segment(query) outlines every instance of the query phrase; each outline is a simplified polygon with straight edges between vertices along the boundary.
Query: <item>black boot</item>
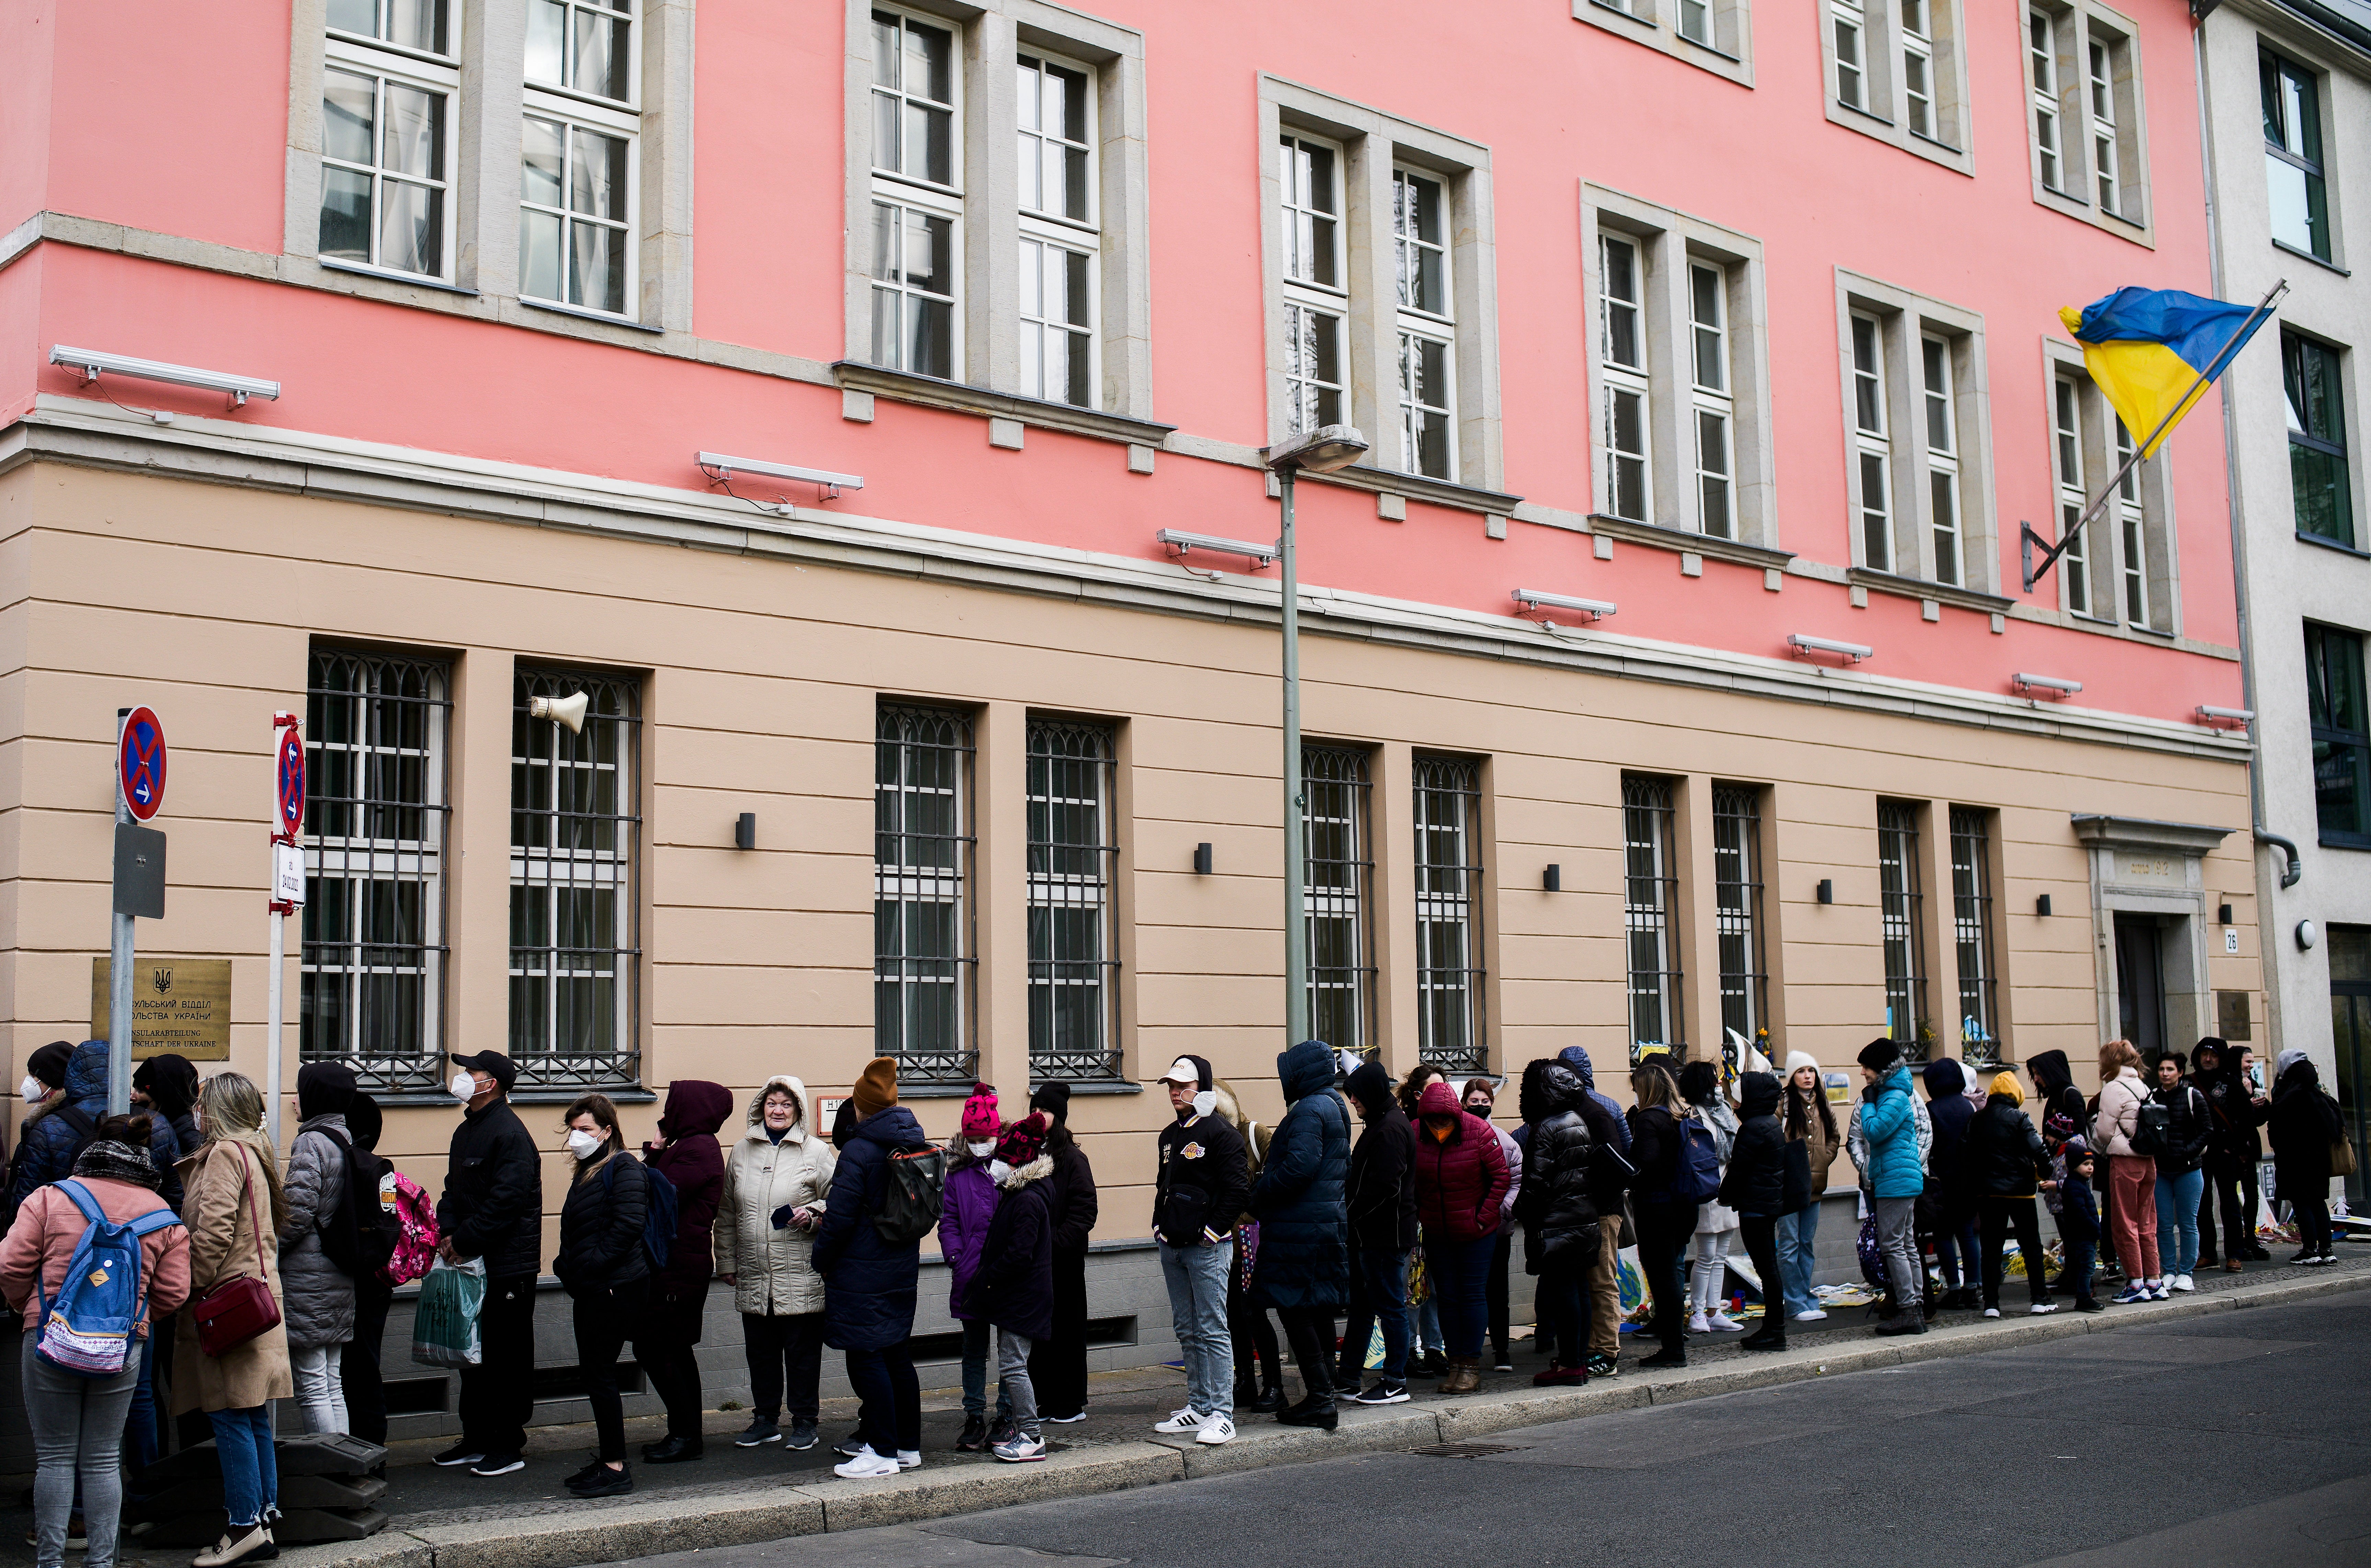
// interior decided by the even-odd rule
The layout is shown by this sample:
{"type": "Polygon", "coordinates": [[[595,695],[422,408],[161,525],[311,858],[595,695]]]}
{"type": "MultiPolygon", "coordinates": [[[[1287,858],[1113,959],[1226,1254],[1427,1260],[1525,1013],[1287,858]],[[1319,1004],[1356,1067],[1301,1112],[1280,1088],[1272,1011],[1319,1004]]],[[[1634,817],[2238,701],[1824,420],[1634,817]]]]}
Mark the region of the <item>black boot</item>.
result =
{"type": "Polygon", "coordinates": [[[1338,1413],[1331,1393],[1314,1393],[1278,1413],[1278,1421],[1283,1424],[1310,1427],[1331,1432],[1338,1427],[1338,1413]]]}
{"type": "Polygon", "coordinates": [[[1263,1386],[1255,1398],[1250,1400],[1246,1408],[1260,1413],[1274,1413],[1286,1409],[1287,1401],[1280,1382],[1271,1381],[1263,1386]]]}
{"type": "Polygon", "coordinates": [[[671,1434],[659,1443],[645,1446],[642,1454],[647,1464],[665,1464],[700,1460],[704,1453],[704,1440],[699,1436],[688,1437],[671,1434]]]}
{"type": "Polygon", "coordinates": [[[1740,1341],[1740,1350],[1747,1352],[1782,1352],[1787,1349],[1783,1319],[1773,1319],[1760,1330],[1740,1341]]]}

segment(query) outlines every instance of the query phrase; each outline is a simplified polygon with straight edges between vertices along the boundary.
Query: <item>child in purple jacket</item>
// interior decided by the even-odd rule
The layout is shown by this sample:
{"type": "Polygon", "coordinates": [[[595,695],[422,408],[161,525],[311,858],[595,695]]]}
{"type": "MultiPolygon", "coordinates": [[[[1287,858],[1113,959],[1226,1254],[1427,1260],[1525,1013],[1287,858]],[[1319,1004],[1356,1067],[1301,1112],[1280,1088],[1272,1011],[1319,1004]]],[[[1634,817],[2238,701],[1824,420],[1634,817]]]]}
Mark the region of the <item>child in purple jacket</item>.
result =
{"type": "MultiPolygon", "coordinates": [[[[965,1103],[958,1135],[949,1148],[949,1173],[944,1183],[939,1237],[951,1277],[950,1312],[963,1325],[962,1373],[966,1423],[956,1446],[962,1451],[981,1452],[993,1439],[986,1416],[986,1381],[992,1338],[991,1324],[967,1311],[965,1297],[978,1266],[998,1196],[989,1170],[1000,1128],[998,1096],[992,1086],[979,1082],[965,1103]]],[[[1010,1420],[1011,1406],[1000,1381],[996,1437],[1010,1420]]]]}

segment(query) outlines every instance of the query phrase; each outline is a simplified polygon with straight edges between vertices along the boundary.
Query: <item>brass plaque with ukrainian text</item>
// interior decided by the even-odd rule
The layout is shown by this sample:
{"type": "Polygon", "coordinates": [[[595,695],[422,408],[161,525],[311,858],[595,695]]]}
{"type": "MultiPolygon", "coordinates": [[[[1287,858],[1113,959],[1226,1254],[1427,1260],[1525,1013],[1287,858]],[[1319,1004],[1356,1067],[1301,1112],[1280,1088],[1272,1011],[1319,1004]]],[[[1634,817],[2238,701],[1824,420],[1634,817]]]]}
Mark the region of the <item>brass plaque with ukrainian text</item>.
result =
{"type": "MultiPolygon", "coordinates": [[[[192,1061],[227,1061],[230,1054],[231,960],[138,957],[134,960],[133,995],[133,1055],[136,1060],[171,1051],[192,1061]]],[[[90,1039],[109,1039],[110,1024],[110,958],[95,957],[92,961],[90,1039]]]]}

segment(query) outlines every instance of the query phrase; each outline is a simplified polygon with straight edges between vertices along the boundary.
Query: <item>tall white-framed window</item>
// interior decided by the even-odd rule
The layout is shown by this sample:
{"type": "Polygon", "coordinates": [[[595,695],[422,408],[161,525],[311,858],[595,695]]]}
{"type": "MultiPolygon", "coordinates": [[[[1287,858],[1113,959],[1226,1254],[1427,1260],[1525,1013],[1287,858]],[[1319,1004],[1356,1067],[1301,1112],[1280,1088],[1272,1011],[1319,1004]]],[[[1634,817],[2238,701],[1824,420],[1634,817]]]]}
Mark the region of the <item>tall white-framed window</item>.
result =
{"type": "Polygon", "coordinates": [[[322,164],[317,255],[326,261],[439,279],[450,277],[454,250],[451,188],[460,79],[457,34],[442,0],[329,0],[322,84],[322,164]]]}
{"type": "Polygon", "coordinates": [[[1957,427],[1958,424],[1951,344],[1942,337],[1929,333],[1921,336],[1921,395],[1929,482],[1929,519],[1936,581],[1957,586],[1963,577],[1963,544],[1957,427]]]}
{"type": "Polygon", "coordinates": [[[1934,30],[1931,14],[1932,0],[1900,0],[1900,23],[1903,101],[1908,128],[1914,134],[1931,139],[1940,139],[1936,99],[1937,87],[1934,30]]]}
{"type": "Polygon", "coordinates": [[[1348,300],[1343,252],[1343,153],[1338,145],[1311,137],[1287,134],[1280,138],[1280,207],[1286,336],[1285,370],[1290,430],[1297,434],[1353,419],[1344,361],[1344,327],[1348,300]]]}
{"type": "MultiPolygon", "coordinates": [[[[2086,508],[2085,474],[2081,414],[2082,389],[2072,377],[2055,377],[2053,388],[2053,446],[2060,539],[2067,539],[2086,508]]],[[[2087,528],[2064,552],[2058,564],[2066,608],[2080,615],[2093,614],[2087,528]]]]}
{"type": "Polygon", "coordinates": [[[1710,48],[1718,48],[1715,31],[1715,13],[1710,0],[1680,0],[1677,25],[1680,35],[1690,41],[1710,48]]]}
{"type": "Polygon", "coordinates": [[[1454,370],[1454,306],[1450,269],[1448,188],[1440,178],[1397,167],[1393,173],[1393,232],[1396,285],[1401,465],[1405,471],[1448,480],[1457,475],[1454,370]]]}
{"type": "Polygon", "coordinates": [[[1690,351],[1695,467],[1701,531],[1721,538],[1736,537],[1733,380],[1729,359],[1726,268],[1708,262],[1692,260],[1689,266],[1690,351]]]}
{"type": "Polygon", "coordinates": [[[642,29],[632,0],[530,0],[526,38],[520,239],[521,296],[618,316],[630,315],[635,295],[639,65],[642,29]]]}
{"type": "Polygon", "coordinates": [[[2032,129],[2041,181],[2047,190],[2063,193],[2065,186],[2063,151],[2061,142],[2057,26],[2051,13],[2035,8],[2027,12],[2027,50],[2032,129]]]}
{"type": "Polygon", "coordinates": [[[1016,56],[1017,168],[1020,213],[1020,391],[1025,396],[1082,407],[1094,407],[1099,379],[1095,323],[1099,318],[1100,238],[1094,195],[1097,186],[1094,75],[1090,67],[1024,52],[1016,56]]]}
{"type": "Polygon", "coordinates": [[[1608,233],[1600,238],[1599,356],[1605,391],[1601,440],[1606,487],[1604,505],[1608,515],[1637,521],[1648,521],[1652,499],[1649,459],[1650,395],[1641,246],[1634,238],[1608,233]]]}
{"type": "MultiPolygon", "coordinates": [[[[952,26],[885,7],[871,12],[872,78],[872,358],[885,367],[951,380],[963,375],[959,263],[963,213],[959,40],[952,26]]],[[[1045,265],[1041,257],[1037,277],[1042,290],[1045,265]]],[[[1024,183],[1024,192],[1043,186],[1024,183]]]]}
{"type": "Polygon", "coordinates": [[[2088,41],[2087,93],[2091,128],[2094,169],[2100,209],[2111,213],[2122,213],[2119,187],[2119,145],[2111,50],[2108,41],[2094,37],[2088,41]]]}
{"type": "Polygon", "coordinates": [[[1891,496],[1891,448],[1884,382],[1884,325],[1876,316],[1856,311],[1850,316],[1855,459],[1863,564],[1875,571],[1893,572],[1893,531],[1891,496]]]}
{"type": "Polygon", "coordinates": [[[1856,110],[1869,110],[1870,103],[1867,47],[1868,26],[1862,6],[1856,0],[1830,0],[1830,16],[1835,64],[1834,93],[1838,102],[1856,110]]]}
{"type": "Polygon", "coordinates": [[[2133,626],[2151,626],[2146,517],[2143,497],[2141,465],[2125,466],[2134,455],[2135,440],[2120,415],[2111,412],[2116,465],[2122,476],[2117,485],[2118,548],[2125,618],[2133,626]]]}

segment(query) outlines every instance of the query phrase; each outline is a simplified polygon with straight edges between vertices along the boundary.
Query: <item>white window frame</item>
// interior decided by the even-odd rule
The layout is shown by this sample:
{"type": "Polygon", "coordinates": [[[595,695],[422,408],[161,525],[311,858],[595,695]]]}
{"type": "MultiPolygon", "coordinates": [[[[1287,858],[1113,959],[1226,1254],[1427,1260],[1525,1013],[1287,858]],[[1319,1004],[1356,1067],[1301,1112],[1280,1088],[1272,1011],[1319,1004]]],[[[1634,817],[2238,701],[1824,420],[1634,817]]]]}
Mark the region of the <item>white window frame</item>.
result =
{"type": "Polygon", "coordinates": [[[2022,71],[2028,101],[2027,132],[2035,202],[2144,245],[2155,246],[2148,180],[2145,103],[2141,75],[2138,23],[2098,0],[2029,0],[2020,14],[2022,71]]]}
{"type": "Polygon", "coordinates": [[[526,76],[524,59],[518,68],[522,83],[519,287],[521,299],[615,320],[639,320],[642,64],[648,35],[647,0],[530,0],[530,4],[556,4],[563,9],[563,51],[573,59],[574,15],[579,12],[629,19],[624,73],[628,95],[621,100],[569,85],[538,81],[526,76]],[[575,212],[572,203],[580,132],[623,140],[625,181],[622,220],[575,212]],[[619,254],[620,305],[615,308],[571,298],[574,230],[581,225],[611,230],[619,254]],[[526,122],[560,125],[563,153],[559,203],[529,200],[525,190],[526,122]],[[547,293],[528,291],[526,229],[530,215],[561,219],[557,286],[547,293]]]}
{"type": "Polygon", "coordinates": [[[2117,517],[2117,560],[2120,608],[2128,625],[2145,626],[2151,625],[2145,512],[2141,501],[2143,475],[2139,465],[2124,470],[2135,451],[2135,439],[2120,415],[2109,412],[2112,433],[2111,460],[2122,474],[2113,508],[2117,517]]]}
{"type": "Polygon", "coordinates": [[[1966,554],[1960,482],[1958,399],[1951,342],[1937,333],[1922,331],[1919,341],[1919,393],[1929,477],[1927,527],[1932,544],[1932,564],[1936,581],[1954,586],[1964,584],[1966,554]]]}
{"type": "Polygon", "coordinates": [[[1691,433],[1699,530],[1709,536],[1733,540],[1737,528],[1734,382],[1729,321],[1729,269],[1716,261],[1688,258],[1689,353],[1692,424],[1691,433]],[[1709,450],[1718,440],[1718,453],[1709,450]]]}
{"type": "Polygon", "coordinates": [[[1020,192],[1017,309],[1021,393],[1025,397],[1093,410],[1102,401],[1100,295],[1104,269],[1099,193],[1101,168],[1098,74],[1093,64],[1070,59],[1051,51],[1025,47],[1015,53],[1016,175],[1024,144],[1036,144],[1039,178],[1045,177],[1047,144],[1084,153],[1084,214],[1077,216],[1026,204],[1026,179],[1015,180],[1020,192]],[[1043,81],[1048,67],[1079,76],[1085,139],[1077,143],[1043,126],[1043,81]],[[1070,257],[1083,262],[1082,319],[1056,319],[1047,304],[1058,263],[1064,271],[1067,300],[1070,257]],[[1084,339],[1083,385],[1070,385],[1070,343],[1084,339]],[[1040,83],[1034,126],[1031,112],[1021,106],[1023,78],[1033,75],[1040,83]],[[1058,395],[1053,384],[1050,355],[1057,346],[1064,350],[1065,383],[1058,395]]]}
{"type": "Polygon", "coordinates": [[[1605,31],[1750,88],[1754,86],[1754,61],[1752,0],[1569,0],[1573,20],[1605,31]]]}
{"type": "Polygon", "coordinates": [[[1331,139],[1288,128],[1278,138],[1279,200],[1277,210],[1285,313],[1286,432],[1296,435],[1331,423],[1357,424],[1359,412],[1354,404],[1347,365],[1349,299],[1346,236],[1348,157],[1343,146],[1331,139]],[[1332,159],[1332,210],[1317,206],[1312,170],[1316,153],[1332,159]],[[1322,376],[1314,330],[1320,320],[1332,323],[1333,377],[1322,376]],[[1327,266],[1313,264],[1322,225],[1327,266]],[[1329,418],[1324,405],[1325,392],[1334,393],[1335,411],[1329,418]],[[1333,283],[1320,281],[1319,272],[1330,273],[1333,283]]]}
{"type": "Polygon", "coordinates": [[[1904,125],[1912,134],[1940,141],[1933,11],[1936,0],[1900,0],[1899,25],[1904,125]]]}
{"type": "Polygon", "coordinates": [[[1893,456],[1887,406],[1885,363],[1889,337],[1883,319],[1863,309],[1850,312],[1847,328],[1851,394],[1848,401],[1855,477],[1855,560],[1871,570],[1901,575],[1896,570],[1893,456]]]}
{"type": "Polygon", "coordinates": [[[319,94],[325,123],[319,182],[324,194],[332,169],[364,175],[372,182],[368,209],[369,241],[365,260],[323,255],[318,247],[319,230],[317,223],[315,253],[325,266],[382,273],[396,278],[422,278],[448,282],[452,279],[459,220],[457,170],[461,133],[462,77],[458,51],[459,18],[447,13],[447,54],[440,55],[333,30],[325,30],[323,75],[319,94]],[[429,94],[442,99],[444,119],[440,166],[427,177],[388,172],[385,161],[387,134],[386,103],[389,85],[429,94]],[[433,270],[418,272],[387,263],[380,255],[385,216],[381,195],[389,180],[433,190],[441,210],[438,251],[433,270]],[[326,129],[328,76],[330,71],[364,76],[373,81],[372,158],[366,165],[338,157],[330,152],[326,129]]]}
{"type": "Polygon", "coordinates": [[[1606,515],[1645,523],[1655,519],[1653,390],[1649,368],[1649,340],[1645,295],[1646,255],[1641,239],[1628,233],[1608,232],[1599,235],[1597,364],[1602,386],[1599,427],[1603,494],[1601,507],[1606,515]],[[1615,357],[1615,321],[1625,314],[1629,320],[1631,363],[1615,357]],[[1637,505],[1625,508],[1622,501],[1622,470],[1634,466],[1638,473],[1637,505]],[[1635,433],[1628,446],[1621,444],[1624,412],[1629,412],[1635,433]],[[1626,270],[1629,297],[1617,293],[1619,273],[1626,270]],[[1616,266],[1615,252],[1623,254],[1627,265],[1616,266]]]}
{"type": "Polygon", "coordinates": [[[1965,0],[1826,0],[1812,9],[1824,74],[1822,99],[1828,122],[1966,175],[1974,176],[1965,41],[1965,0]]]}
{"type": "Polygon", "coordinates": [[[2068,184],[2065,119],[2061,99],[2059,21],[2050,11],[2030,7],[2025,13],[2026,40],[2025,50],[2027,85],[2030,99],[2030,136],[2035,151],[2035,179],[2045,190],[2065,194],[2068,184]]]}
{"type": "MultiPolygon", "coordinates": [[[[2163,449],[2136,466],[2060,562],[2075,562],[2082,578],[2062,577],[2058,607],[2066,623],[2089,631],[2159,639],[2181,635],[2180,583],[2177,529],[2167,454],[2163,449]]],[[[2098,498],[2088,488],[2094,482],[2104,484],[2117,473],[2131,450],[2129,433],[2120,434],[2122,421],[2088,377],[2078,345],[2051,337],[2043,342],[2045,417],[2053,501],[2053,540],[2064,537],[2065,527],[2098,498]],[[2059,388],[2073,388],[2076,480],[2070,483],[2065,470],[2059,388]]]]}
{"type": "MultiPolygon", "coordinates": [[[[866,138],[862,155],[870,182],[867,305],[867,345],[882,343],[881,311],[885,296],[897,300],[896,361],[884,367],[951,381],[966,379],[967,342],[966,302],[967,230],[966,224],[966,114],[967,41],[964,25],[946,17],[891,5],[873,5],[867,9],[895,17],[899,27],[900,81],[894,88],[879,85],[871,16],[866,17],[867,87],[864,100],[866,138]],[[907,171],[901,129],[900,167],[895,171],[879,167],[875,126],[884,98],[893,98],[901,106],[911,100],[947,115],[949,123],[948,181],[942,183],[907,171]],[[918,26],[948,35],[948,100],[911,94],[903,80],[904,29],[918,26]],[[948,224],[949,280],[943,291],[915,286],[905,258],[914,214],[948,224]],[[907,362],[912,337],[908,300],[942,307],[945,312],[948,362],[943,370],[922,368],[907,362]],[[897,238],[894,277],[883,278],[877,271],[879,225],[890,222],[897,238]]],[[[871,362],[882,363],[876,346],[867,346],[871,362]]]]}
{"type": "MultiPolygon", "coordinates": [[[[2084,386],[2078,378],[2061,370],[2053,379],[2050,406],[2057,540],[2065,541],[2088,504],[2082,412],[2084,386]]],[[[2064,549],[2058,563],[2063,607],[2072,614],[2097,619],[2097,596],[2090,566],[2091,525],[2087,524],[2064,549]]]]}
{"type": "Polygon", "coordinates": [[[1830,75],[1836,101],[1850,109],[1872,113],[1876,98],[1870,79],[1869,29],[1865,11],[1857,0],[1829,0],[1828,10],[1833,55],[1830,75]]]}
{"type": "Polygon", "coordinates": [[[1395,163],[1392,172],[1393,191],[1392,231],[1395,277],[1395,319],[1399,426],[1399,465],[1403,471],[1453,482],[1460,470],[1457,452],[1455,282],[1451,248],[1452,193],[1448,180],[1430,171],[1395,163]],[[1436,259],[1440,271],[1441,310],[1429,309],[1412,299],[1412,281],[1428,257],[1436,259]],[[1415,222],[1417,184],[1434,189],[1440,238],[1425,238],[1415,222]],[[1441,434],[1441,459],[1437,469],[1426,467],[1423,458],[1426,429],[1436,425],[1441,434]],[[1427,348],[1436,353],[1440,366],[1436,375],[1425,370],[1427,348]]]}

